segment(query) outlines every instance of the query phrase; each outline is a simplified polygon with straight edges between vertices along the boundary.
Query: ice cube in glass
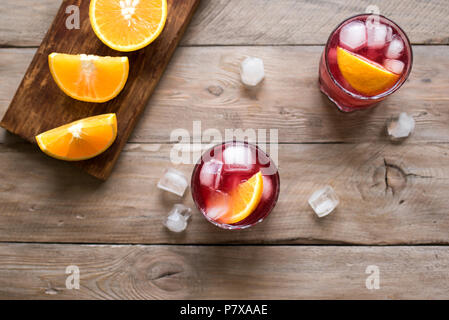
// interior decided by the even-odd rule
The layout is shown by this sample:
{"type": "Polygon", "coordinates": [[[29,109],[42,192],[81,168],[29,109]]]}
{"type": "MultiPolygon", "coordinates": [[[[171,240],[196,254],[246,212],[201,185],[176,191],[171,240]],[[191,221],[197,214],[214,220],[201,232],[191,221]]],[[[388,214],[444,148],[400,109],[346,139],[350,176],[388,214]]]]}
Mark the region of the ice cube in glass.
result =
{"type": "Polygon", "coordinates": [[[386,69],[396,74],[401,74],[405,66],[404,62],[400,61],[401,60],[389,59],[385,59],[383,64],[386,69]]]}
{"type": "Polygon", "coordinates": [[[231,146],[225,149],[223,153],[224,171],[228,173],[230,172],[247,171],[251,171],[255,165],[256,161],[255,156],[256,158],[255,151],[242,145],[237,145],[235,146],[231,146]]]}
{"type": "Polygon", "coordinates": [[[401,56],[404,49],[404,44],[402,40],[398,36],[394,36],[392,40],[388,46],[386,51],[385,56],[390,59],[397,59],[401,56]]]}
{"type": "Polygon", "coordinates": [[[352,51],[356,51],[360,49],[366,45],[366,30],[365,23],[358,21],[354,21],[342,27],[340,34],[340,38],[339,39],[340,45],[352,51]]]}
{"type": "Polygon", "coordinates": [[[378,49],[384,47],[386,43],[387,31],[388,33],[387,27],[385,24],[377,23],[372,23],[368,24],[367,22],[367,47],[370,49],[378,49]]]}
{"type": "Polygon", "coordinates": [[[208,187],[214,189],[218,189],[220,185],[222,171],[223,167],[223,163],[222,162],[215,159],[212,159],[204,163],[203,167],[201,168],[199,180],[200,180],[200,184],[208,187]]]}

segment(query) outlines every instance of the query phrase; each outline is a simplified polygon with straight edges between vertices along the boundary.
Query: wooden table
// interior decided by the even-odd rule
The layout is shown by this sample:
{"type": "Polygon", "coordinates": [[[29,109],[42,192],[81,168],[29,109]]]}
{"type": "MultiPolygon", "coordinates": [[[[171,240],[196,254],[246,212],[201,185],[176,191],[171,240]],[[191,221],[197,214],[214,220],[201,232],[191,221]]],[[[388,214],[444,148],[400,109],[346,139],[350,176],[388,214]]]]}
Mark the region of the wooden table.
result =
{"type": "MultiPolygon", "coordinates": [[[[173,299],[219,298],[224,299],[379,298],[449,298],[449,19],[449,6],[446,0],[375,1],[382,12],[404,28],[414,45],[414,65],[410,78],[398,92],[374,109],[351,114],[340,113],[320,92],[317,85],[318,63],[324,44],[333,28],[346,17],[365,11],[368,1],[235,0],[203,0],[183,40],[108,181],[100,182],[65,163],[48,158],[35,147],[4,131],[0,131],[0,298],[87,299],[173,299]],[[266,221],[248,230],[230,232],[216,228],[195,211],[187,231],[179,236],[164,229],[163,222],[176,199],[155,188],[164,168],[170,167],[171,132],[178,127],[192,131],[193,120],[200,120],[203,128],[279,129],[279,166],[281,178],[281,192],[278,205],[266,221]],[[245,56],[261,57],[265,62],[266,79],[260,91],[254,95],[244,90],[239,80],[239,63],[245,56]],[[306,202],[312,192],[325,184],[331,184],[340,196],[342,204],[329,217],[318,219],[306,202]],[[402,144],[392,144],[385,135],[385,122],[401,111],[411,113],[416,121],[416,132],[402,144]],[[370,265],[378,266],[380,273],[380,289],[367,290],[365,270],[370,265]],[[66,289],[66,270],[68,265],[77,265],[80,271],[80,289],[66,289]]],[[[4,114],[34,53],[61,3],[54,0],[3,0],[0,9],[0,116],[4,114]]],[[[178,165],[179,169],[189,176],[194,165],[178,165]]],[[[193,208],[190,192],[180,201],[193,208]]]]}

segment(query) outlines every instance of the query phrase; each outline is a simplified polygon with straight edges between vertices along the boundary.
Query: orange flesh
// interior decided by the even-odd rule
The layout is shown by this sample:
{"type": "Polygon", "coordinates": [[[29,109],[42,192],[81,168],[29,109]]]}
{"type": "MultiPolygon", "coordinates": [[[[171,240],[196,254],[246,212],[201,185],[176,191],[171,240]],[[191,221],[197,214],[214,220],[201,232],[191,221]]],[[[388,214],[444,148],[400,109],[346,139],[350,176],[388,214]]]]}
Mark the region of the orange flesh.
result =
{"type": "Polygon", "coordinates": [[[115,114],[106,114],[76,121],[72,123],[47,131],[35,137],[41,150],[50,156],[61,160],[74,161],[89,159],[105,151],[115,140],[117,133],[117,124],[115,114]]]}
{"type": "Polygon", "coordinates": [[[345,79],[355,90],[367,96],[373,96],[384,92],[393,86],[399,78],[400,76],[389,71],[382,66],[365,58],[340,47],[337,47],[337,61],[340,71],[345,79]]]}
{"type": "Polygon", "coordinates": [[[164,27],[167,15],[167,4],[166,0],[91,0],[89,14],[92,27],[96,34],[102,42],[113,49],[120,51],[132,51],[140,49],[144,47],[156,39],[162,31],[164,27]]]}
{"type": "Polygon", "coordinates": [[[71,97],[78,100],[92,102],[104,102],[110,100],[119,94],[123,88],[127,80],[129,69],[128,57],[102,57],[90,55],[74,55],[53,53],[49,55],[49,66],[53,78],[62,91],[71,97]]]}
{"type": "Polygon", "coordinates": [[[216,220],[222,223],[231,224],[241,221],[250,215],[257,207],[261,199],[263,190],[263,180],[261,172],[254,175],[247,181],[239,184],[235,190],[233,190],[229,196],[222,196],[215,199],[216,203],[212,204],[212,206],[227,206],[227,211],[216,220]]]}

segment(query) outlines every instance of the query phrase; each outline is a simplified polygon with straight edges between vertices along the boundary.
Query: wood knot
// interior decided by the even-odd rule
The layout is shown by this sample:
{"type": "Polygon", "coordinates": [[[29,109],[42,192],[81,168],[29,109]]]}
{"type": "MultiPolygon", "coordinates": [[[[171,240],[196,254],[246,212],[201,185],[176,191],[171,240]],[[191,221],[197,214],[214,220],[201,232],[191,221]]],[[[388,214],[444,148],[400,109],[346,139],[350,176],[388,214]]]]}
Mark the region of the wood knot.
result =
{"type": "Polygon", "coordinates": [[[218,97],[219,96],[224,92],[224,89],[220,86],[209,86],[207,89],[208,92],[213,95],[218,97]]]}
{"type": "Polygon", "coordinates": [[[130,269],[132,276],[132,282],[136,284],[135,290],[141,294],[146,295],[150,292],[153,297],[173,298],[180,297],[193,292],[199,289],[197,283],[197,276],[195,271],[191,265],[185,260],[183,256],[165,249],[157,249],[148,251],[141,251],[133,257],[136,259],[130,265],[130,269]]]}
{"type": "Polygon", "coordinates": [[[384,158],[385,174],[385,193],[387,193],[390,189],[393,195],[405,188],[407,181],[407,175],[403,169],[399,166],[394,164],[388,163],[384,158]]]}
{"type": "Polygon", "coordinates": [[[184,271],[184,270],[183,266],[177,263],[169,262],[160,262],[153,265],[149,268],[148,277],[150,281],[156,281],[162,279],[174,277],[181,275],[184,271]]]}

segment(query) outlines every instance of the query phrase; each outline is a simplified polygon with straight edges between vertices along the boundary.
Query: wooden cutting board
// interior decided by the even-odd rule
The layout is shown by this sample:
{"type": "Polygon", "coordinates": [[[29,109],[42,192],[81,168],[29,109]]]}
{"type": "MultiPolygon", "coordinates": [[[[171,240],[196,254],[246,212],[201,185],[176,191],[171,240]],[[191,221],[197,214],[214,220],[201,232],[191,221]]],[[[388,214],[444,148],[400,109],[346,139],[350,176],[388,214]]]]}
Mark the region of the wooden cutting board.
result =
{"type": "Polygon", "coordinates": [[[158,39],[145,48],[131,53],[125,53],[112,50],[101,42],[94,33],[91,27],[88,14],[90,0],[64,0],[50,28],[35,55],[0,125],[9,131],[35,144],[34,136],[42,132],[85,117],[106,113],[116,113],[118,122],[118,133],[116,141],[106,152],[92,159],[73,163],[95,177],[105,180],[109,175],[122,150],[163,73],[188,24],[200,0],[168,0],[168,15],[165,27],[158,39]],[[105,56],[128,56],[130,65],[129,77],[125,86],[121,93],[114,99],[105,103],[92,103],[77,101],[64,94],[54,82],[49,71],[47,57],[52,52],[78,54],[84,53],[105,56]],[[77,5],[80,10],[80,29],[66,29],[66,20],[69,16],[65,9],[70,5],[77,5]]]}

